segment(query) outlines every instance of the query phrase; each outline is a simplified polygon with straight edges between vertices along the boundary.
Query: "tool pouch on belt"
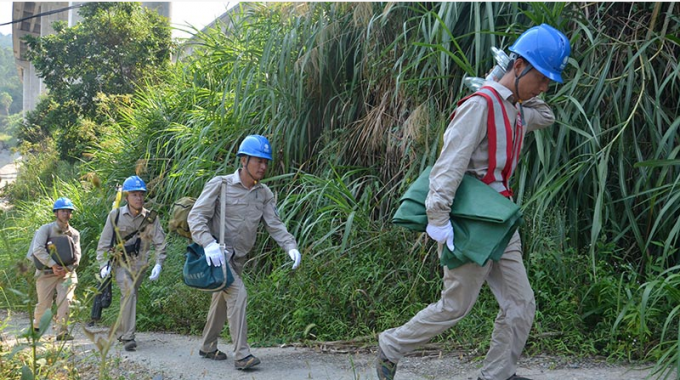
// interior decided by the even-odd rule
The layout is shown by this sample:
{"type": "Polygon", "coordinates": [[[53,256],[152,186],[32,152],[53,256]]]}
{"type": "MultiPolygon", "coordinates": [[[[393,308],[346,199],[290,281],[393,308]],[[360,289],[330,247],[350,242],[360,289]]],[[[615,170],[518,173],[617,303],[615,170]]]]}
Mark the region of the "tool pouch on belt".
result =
{"type": "Polygon", "coordinates": [[[141,244],[141,239],[138,237],[133,241],[129,243],[124,245],[124,250],[126,255],[129,256],[137,256],[139,253],[140,248],[141,244]]]}

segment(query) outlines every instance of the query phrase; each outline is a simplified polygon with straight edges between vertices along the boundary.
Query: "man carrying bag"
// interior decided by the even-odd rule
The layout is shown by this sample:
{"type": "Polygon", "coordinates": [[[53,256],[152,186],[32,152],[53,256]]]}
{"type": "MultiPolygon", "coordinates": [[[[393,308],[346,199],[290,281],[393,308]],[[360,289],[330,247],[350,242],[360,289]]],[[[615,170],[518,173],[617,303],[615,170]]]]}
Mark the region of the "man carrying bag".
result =
{"type": "MultiPolygon", "coordinates": [[[[460,101],[444,134],[444,143],[440,154],[429,174],[428,192],[424,204],[427,218],[426,233],[438,243],[438,252],[443,261],[454,258],[443,267],[443,287],[440,299],[423,309],[404,325],[384,331],[379,335],[377,369],[378,380],[393,380],[397,371],[397,362],[407,354],[457,323],[471,311],[484,284],[488,285],[500,305],[489,349],[479,376],[479,380],[529,380],[516,374],[517,364],[530,332],[536,309],[534,297],[522,259],[522,245],[513,218],[517,213],[509,214],[508,227],[497,245],[503,250],[495,258],[492,250],[487,257],[478,257],[457,247],[454,239],[463,234],[464,242],[487,239],[487,234],[481,233],[471,237],[462,225],[452,225],[452,216],[467,174],[474,176],[503,197],[512,198],[511,177],[519,161],[525,132],[547,127],[555,122],[553,110],[537,96],[547,91],[550,80],[562,82],[562,73],[571,51],[569,41],[563,33],[545,24],[528,29],[509,49],[512,53],[506,72],[497,82],[486,81],[481,89],[460,101]]],[[[489,206],[489,197],[474,196],[472,201],[483,202],[482,206],[489,206]]]]}
{"type": "Polygon", "coordinates": [[[267,230],[281,248],[285,250],[294,262],[292,269],[299,267],[301,257],[295,238],[289,233],[280,219],[276,209],[274,193],[265,185],[260,183],[272,158],[270,142],[262,135],[250,135],[243,140],[237,154],[240,158],[241,168],[231,175],[214,177],[207,183],[188,216],[188,222],[193,240],[204,248],[208,264],[218,267],[229,264],[234,271],[234,282],[228,289],[213,293],[211,304],[203,334],[199,355],[208,359],[227,360],[227,355],[217,349],[218,339],[226,321],[228,321],[231,338],[234,345],[235,367],[240,370],[247,369],[260,364],[260,360],[251,354],[247,339],[247,327],[246,314],[247,292],[241,276],[248,254],[254,245],[259,224],[263,222],[267,230]],[[226,205],[223,212],[216,204],[221,201],[222,182],[226,182],[226,205]],[[226,233],[223,241],[217,242],[215,238],[221,223],[225,223],[226,233]]]}
{"type": "Polygon", "coordinates": [[[121,308],[120,322],[116,333],[119,341],[123,343],[125,351],[136,351],[137,343],[135,339],[137,292],[147,270],[151,248],[155,249],[155,264],[149,277],[152,282],[158,279],[166,256],[166,240],[165,235],[155,211],[144,208],[144,203],[147,190],[144,181],[137,176],[130,176],[123,182],[122,190],[127,204],[110,212],[108,216],[97,247],[97,260],[100,266],[100,275],[103,280],[110,275],[114,276],[121,292],[120,304],[121,308]]]}
{"type": "Polygon", "coordinates": [[[73,202],[67,198],[63,197],[57,199],[53,206],[55,221],[41,226],[34,235],[28,255],[36,265],[36,272],[35,272],[38,301],[35,307],[33,326],[34,330],[39,331],[41,318],[53,303],[55,290],[56,292],[57,311],[56,328],[57,332],[56,341],[73,340],[73,336],[68,333],[68,324],[69,308],[74,296],[74,292],[78,281],[76,271],[81,258],[80,233],[70,225],[70,220],[75,209],[73,202]],[[57,239],[67,242],[65,244],[56,243],[57,239]]]}

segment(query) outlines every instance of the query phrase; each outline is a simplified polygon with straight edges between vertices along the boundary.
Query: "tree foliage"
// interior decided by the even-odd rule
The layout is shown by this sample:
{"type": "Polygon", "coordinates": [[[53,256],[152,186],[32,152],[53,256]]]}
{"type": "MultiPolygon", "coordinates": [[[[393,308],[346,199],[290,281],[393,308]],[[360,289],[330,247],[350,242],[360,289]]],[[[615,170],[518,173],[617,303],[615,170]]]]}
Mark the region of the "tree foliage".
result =
{"type": "Polygon", "coordinates": [[[63,21],[52,24],[56,33],[40,37],[27,36],[26,41],[29,47],[27,58],[32,62],[48,89],[50,95],[43,101],[53,103],[55,107],[46,107],[52,111],[39,115],[33,114],[33,124],[53,133],[59,131],[67,139],[74,140],[61,145],[60,152],[62,158],[76,159],[102,132],[102,124],[108,123],[108,115],[98,112],[101,95],[132,95],[139,84],[156,82],[159,74],[168,67],[172,44],[168,20],[151,10],[142,7],[139,3],[116,2],[112,3],[88,3],[78,11],[84,20],[69,28],[63,21]]]}
{"type": "Polygon", "coordinates": [[[10,114],[18,113],[22,110],[23,90],[20,79],[18,74],[12,49],[11,35],[6,36],[0,35],[0,69],[0,126],[4,117],[10,114]]]}

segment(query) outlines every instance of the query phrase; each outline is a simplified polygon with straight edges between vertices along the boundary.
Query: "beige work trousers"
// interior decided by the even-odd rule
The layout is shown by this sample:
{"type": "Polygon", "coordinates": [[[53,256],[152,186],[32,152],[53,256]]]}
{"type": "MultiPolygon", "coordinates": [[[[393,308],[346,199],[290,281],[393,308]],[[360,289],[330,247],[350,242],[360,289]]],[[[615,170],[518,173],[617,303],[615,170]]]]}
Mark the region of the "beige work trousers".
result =
{"type": "Polygon", "coordinates": [[[440,300],[417,313],[412,319],[402,326],[384,331],[379,337],[379,345],[387,359],[395,363],[405,355],[454,325],[470,312],[477,299],[482,286],[486,281],[499,304],[500,310],[496,318],[489,349],[482,368],[480,378],[484,380],[505,380],[515,374],[518,360],[524,347],[532,325],[535,313],[535,302],[522,259],[522,251],[519,235],[516,231],[499,262],[490,261],[483,267],[472,263],[450,270],[444,266],[443,288],[440,300]]]}
{"type": "Polygon", "coordinates": [[[120,341],[134,340],[136,328],[136,307],[138,290],[146,273],[147,261],[140,256],[129,259],[127,263],[123,263],[115,266],[115,278],[121,292],[120,303],[119,324],[116,332],[117,336],[120,341]]]}
{"type": "Polygon", "coordinates": [[[57,304],[57,314],[55,330],[58,333],[66,333],[68,330],[68,325],[69,307],[74,298],[74,293],[77,282],[77,277],[74,272],[67,277],[63,277],[57,276],[51,273],[43,273],[38,276],[36,280],[36,286],[38,302],[35,307],[34,316],[33,327],[39,328],[40,320],[47,310],[52,307],[55,289],[57,294],[56,302],[57,304]]]}
{"type": "Polygon", "coordinates": [[[247,342],[247,322],[246,317],[247,295],[247,291],[240,275],[235,272],[231,266],[232,273],[234,276],[234,281],[228,289],[213,293],[205,327],[203,331],[203,342],[201,347],[201,351],[210,352],[217,350],[218,339],[226,321],[228,320],[230,334],[234,349],[234,360],[240,360],[250,355],[250,348],[247,342]]]}

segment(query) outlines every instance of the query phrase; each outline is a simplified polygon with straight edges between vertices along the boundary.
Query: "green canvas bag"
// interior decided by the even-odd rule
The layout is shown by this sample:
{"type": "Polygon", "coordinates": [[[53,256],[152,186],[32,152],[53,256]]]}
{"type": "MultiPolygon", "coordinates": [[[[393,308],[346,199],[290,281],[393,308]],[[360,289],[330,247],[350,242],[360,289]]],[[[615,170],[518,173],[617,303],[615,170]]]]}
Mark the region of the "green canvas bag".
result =
{"type": "Polygon", "coordinates": [[[221,214],[220,233],[219,242],[222,255],[224,255],[224,264],[219,267],[213,266],[207,263],[204,249],[201,245],[194,242],[188,246],[185,255],[185,263],[183,269],[183,281],[187,286],[204,291],[213,292],[225,290],[233,283],[234,277],[226,254],[225,239],[225,226],[224,217],[226,210],[226,183],[223,177],[221,187],[220,208],[221,214]]]}
{"type": "Polygon", "coordinates": [[[204,250],[202,246],[194,242],[187,247],[185,264],[183,268],[183,279],[185,284],[193,288],[210,292],[219,291],[226,289],[233,283],[234,278],[227,262],[219,267],[212,266],[207,263],[204,250]]]}
{"type": "MultiPolygon", "coordinates": [[[[501,195],[489,186],[471,175],[465,175],[457,191],[451,209],[451,220],[454,231],[454,252],[450,251],[445,244],[440,263],[451,269],[472,262],[482,266],[490,259],[498,261],[501,257],[514,233],[523,222],[522,214],[518,205],[501,195]]],[[[429,177],[432,167],[428,166],[400,199],[400,205],[393,218],[393,223],[418,232],[424,232],[428,222],[425,206],[425,200],[429,191],[429,177]]]]}

